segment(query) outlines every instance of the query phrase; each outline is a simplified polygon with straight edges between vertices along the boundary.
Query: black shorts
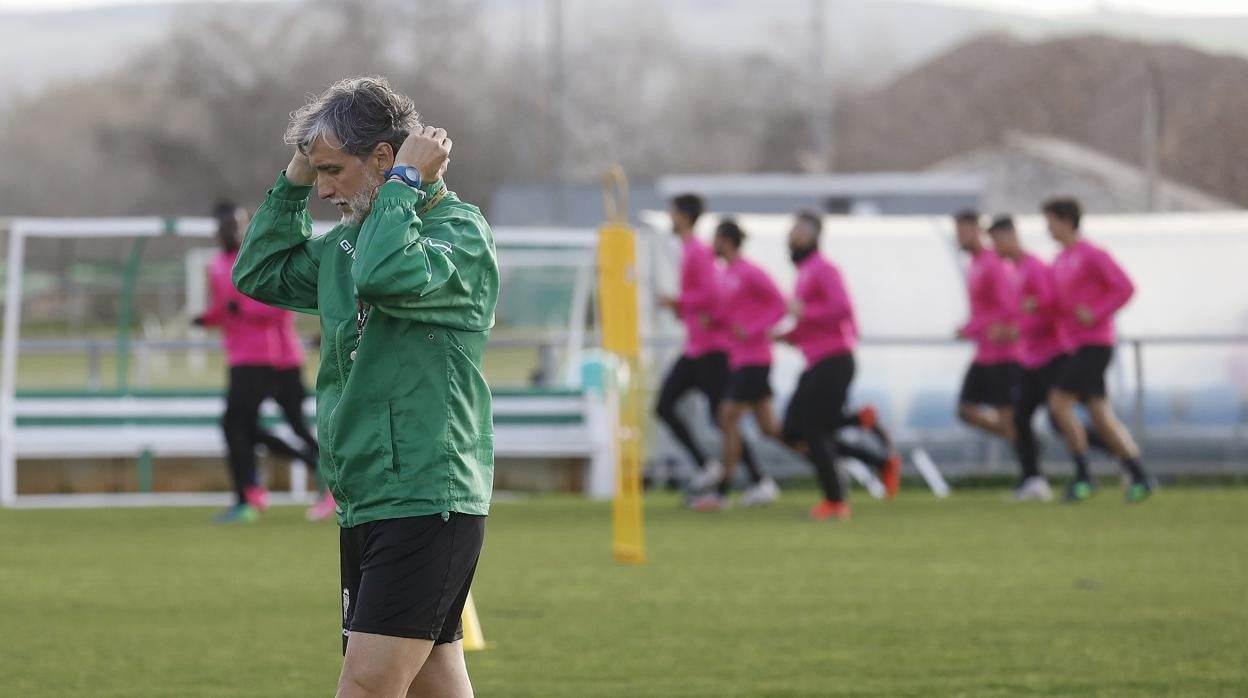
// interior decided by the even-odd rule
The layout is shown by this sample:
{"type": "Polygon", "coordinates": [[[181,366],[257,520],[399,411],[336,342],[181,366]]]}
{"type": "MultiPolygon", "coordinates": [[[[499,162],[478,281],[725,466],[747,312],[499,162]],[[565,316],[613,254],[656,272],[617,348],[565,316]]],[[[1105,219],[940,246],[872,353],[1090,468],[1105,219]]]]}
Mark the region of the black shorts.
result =
{"type": "Polygon", "coordinates": [[[703,393],[707,399],[712,415],[714,415],[723,397],[730,375],[730,371],[727,354],[723,352],[712,352],[696,357],[681,356],[672,367],[665,378],[660,391],[659,406],[673,406],[688,392],[695,389],[703,393]]]}
{"type": "Polygon", "coordinates": [[[785,412],[783,423],[783,437],[790,442],[808,438],[812,434],[821,434],[829,432],[839,425],[847,403],[849,389],[855,373],[855,362],[852,354],[847,353],[821,360],[802,373],[785,412]]]}
{"type": "Polygon", "coordinates": [[[440,514],[375,521],[340,530],[340,545],[344,656],[350,632],[362,632],[395,637],[433,640],[436,645],[462,640],[461,616],[481,551],[486,517],[453,513],[446,519],[440,514]]]}
{"type": "Polygon", "coordinates": [[[1105,374],[1113,357],[1113,347],[1104,345],[1088,345],[1079,348],[1070,356],[1054,387],[1061,391],[1075,395],[1082,401],[1094,398],[1103,398],[1107,396],[1105,374]]]}
{"type": "Polygon", "coordinates": [[[1046,404],[1050,390],[1055,387],[1070,357],[1064,354],[1060,354],[1041,366],[1023,369],[1020,375],[1019,387],[1016,393],[1015,408],[1018,414],[1028,416],[1032,415],[1036,409],[1046,404]]]}
{"type": "Polygon", "coordinates": [[[770,365],[754,366],[744,366],[733,371],[729,377],[726,398],[735,402],[750,404],[759,402],[772,396],[772,391],[769,383],[770,365]]]}
{"type": "Polygon", "coordinates": [[[1012,362],[989,364],[973,363],[966,373],[958,402],[965,404],[1005,407],[1013,404],[1020,369],[1019,364],[1012,362]]]}

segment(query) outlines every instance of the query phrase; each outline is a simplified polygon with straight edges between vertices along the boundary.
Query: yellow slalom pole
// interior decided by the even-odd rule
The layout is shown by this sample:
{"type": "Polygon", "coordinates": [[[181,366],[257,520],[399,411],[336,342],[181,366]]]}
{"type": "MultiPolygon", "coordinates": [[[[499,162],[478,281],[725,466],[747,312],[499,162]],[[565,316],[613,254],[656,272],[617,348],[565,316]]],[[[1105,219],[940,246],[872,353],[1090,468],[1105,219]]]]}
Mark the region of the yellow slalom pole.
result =
{"type": "Polygon", "coordinates": [[[479,619],[471,593],[469,592],[461,617],[463,632],[463,651],[477,651],[486,649],[488,645],[485,641],[479,619]]]}
{"type": "Polygon", "coordinates": [[[608,220],[599,230],[599,312],[604,350],[614,356],[619,363],[617,374],[604,381],[608,398],[618,404],[615,427],[616,463],[616,485],[613,503],[613,555],[618,561],[636,564],[645,563],[641,477],[640,469],[642,425],[640,343],[636,257],[636,235],[627,222],[627,180],[621,167],[613,166],[604,177],[604,202],[608,220]]]}

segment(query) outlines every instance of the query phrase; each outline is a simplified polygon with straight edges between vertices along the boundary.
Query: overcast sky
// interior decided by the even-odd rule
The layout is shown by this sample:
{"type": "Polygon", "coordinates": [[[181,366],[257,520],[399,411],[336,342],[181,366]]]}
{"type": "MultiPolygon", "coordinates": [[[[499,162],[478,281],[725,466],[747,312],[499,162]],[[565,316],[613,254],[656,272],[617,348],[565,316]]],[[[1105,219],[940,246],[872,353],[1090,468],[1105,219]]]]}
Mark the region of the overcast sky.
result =
{"type": "MultiPolygon", "coordinates": [[[[1123,11],[1137,11],[1169,14],[1248,15],[1248,3],[1243,0],[913,0],[923,2],[959,5],[1044,15],[1092,11],[1100,7],[1123,11]]],[[[128,4],[150,4],[197,1],[204,0],[0,0],[0,10],[43,10],[84,8],[128,4]]],[[[219,2],[244,2],[249,0],[211,0],[219,2]]]]}

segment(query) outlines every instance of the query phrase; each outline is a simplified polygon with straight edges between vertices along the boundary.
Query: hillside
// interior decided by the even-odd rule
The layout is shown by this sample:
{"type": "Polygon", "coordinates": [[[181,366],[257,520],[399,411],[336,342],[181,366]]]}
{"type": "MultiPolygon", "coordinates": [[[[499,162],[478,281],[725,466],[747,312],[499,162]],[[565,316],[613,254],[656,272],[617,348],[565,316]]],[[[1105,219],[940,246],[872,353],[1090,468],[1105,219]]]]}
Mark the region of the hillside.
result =
{"type": "Polygon", "coordinates": [[[1248,60],[1231,56],[1212,55],[1175,45],[1153,45],[1092,35],[1031,44],[1000,35],[970,41],[879,89],[842,102],[838,123],[837,167],[846,170],[918,169],[998,139],[1011,130],[1049,134],[1083,144],[1131,163],[1142,163],[1145,93],[1152,64],[1161,87],[1163,113],[1161,164],[1164,175],[1235,201],[1248,203],[1248,169],[1241,166],[1248,139],[1248,60]]]}

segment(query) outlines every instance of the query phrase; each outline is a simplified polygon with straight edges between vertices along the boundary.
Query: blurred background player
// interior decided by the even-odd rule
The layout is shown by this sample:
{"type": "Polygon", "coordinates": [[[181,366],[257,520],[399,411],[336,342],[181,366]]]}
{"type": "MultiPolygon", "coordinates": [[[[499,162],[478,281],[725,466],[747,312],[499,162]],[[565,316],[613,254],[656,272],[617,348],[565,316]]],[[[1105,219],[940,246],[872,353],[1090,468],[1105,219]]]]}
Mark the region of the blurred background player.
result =
{"type": "Polygon", "coordinates": [[[1015,325],[1019,333],[1019,357],[1021,369],[1013,410],[1014,448],[1021,470],[1020,482],[1012,492],[1016,500],[1052,500],[1052,492],[1047,479],[1042,475],[1039,462],[1040,448],[1032,424],[1035,411],[1046,403],[1049,391],[1065,363],[1065,344],[1056,318],[1054,289],[1048,265],[1022,248],[1012,217],[1004,216],[993,221],[988,230],[995,253],[1014,264],[1018,288],[1015,325]]]}
{"type": "MultiPolygon", "coordinates": [[[[298,372],[303,360],[303,352],[294,329],[294,313],[262,304],[238,292],[230,277],[241,241],[241,231],[247,217],[243,210],[229,202],[220,202],[214,209],[218,241],[222,249],[209,263],[211,302],[207,310],[194,320],[196,325],[221,328],[229,371],[223,429],[227,446],[227,461],[234,488],[236,503],[216,516],[220,523],[257,521],[259,511],[268,507],[268,492],[257,482],[255,446],[262,444],[272,453],[302,461],[315,473],[318,456],[317,443],[307,426],[302,414],[303,386],[298,372]],[[260,405],[271,394],[276,398],[292,428],[305,442],[302,450],[293,447],[264,428],[260,422],[260,405]],[[286,372],[277,380],[277,366],[286,372]],[[294,385],[300,392],[296,401],[294,385]]],[[[323,517],[318,508],[326,507],[323,498],[309,512],[309,517],[323,517]]]]}
{"type": "MultiPolygon", "coordinates": [[[[662,297],[659,302],[678,316],[684,325],[686,336],[683,352],[664,379],[655,412],[688,454],[698,470],[688,484],[696,492],[715,485],[723,478],[723,465],[716,459],[708,459],[677,410],[678,401],[692,390],[700,391],[706,398],[712,424],[717,423],[717,416],[729,376],[728,331],[718,316],[722,289],[721,271],[717,265],[714,250],[697,238],[694,227],[704,210],[704,201],[695,194],[683,194],[672,199],[669,209],[673,230],[682,242],[679,295],[662,297]]],[[[757,482],[763,480],[749,444],[742,442],[742,458],[757,482]]]]}
{"type": "MultiPolygon", "coordinates": [[[[814,467],[824,499],[809,512],[816,519],[848,519],[851,513],[846,498],[844,482],[837,467],[838,445],[835,439],[837,428],[851,422],[863,427],[861,417],[845,418],[849,389],[855,373],[854,349],[858,338],[853,305],[838,268],[818,252],[823,222],[817,214],[805,211],[798,213],[789,235],[790,256],[798,271],[795,294],[790,310],[797,320],[795,326],[780,338],[801,349],[807,365],[786,410],[782,431],[783,441],[805,455],[814,467]]],[[[884,456],[858,448],[854,455],[879,471],[889,496],[894,496],[900,485],[900,456],[888,452],[888,442],[883,438],[884,456]]]]}
{"type": "Polygon", "coordinates": [[[976,349],[973,361],[967,372],[960,392],[957,415],[966,424],[1013,442],[1014,430],[1012,411],[1013,393],[1017,379],[1017,330],[1010,325],[1016,294],[1013,272],[1003,259],[985,246],[979,213],[970,209],[954,215],[959,248],[971,256],[967,279],[970,313],[969,321],[957,331],[957,337],[974,341],[976,349]]]}
{"type": "Polygon", "coordinates": [[[1042,207],[1051,236],[1062,248],[1053,263],[1053,276],[1059,324],[1073,349],[1050,395],[1049,404],[1072,453],[1075,464],[1075,478],[1067,488],[1066,499],[1073,502],[1085,500],[1092,494],[1092,483],[1087,461],[1088,436],[1075,414],[1075,404],[1085,405],[1094,428],[1120,462],[1128,478],[1125,496],[1128,502],[1140,502],[1150,495],[1153,487],[1139,460],[1139,449],[1131,435],[1115,414],[1107,396],[1105,374],[1112,359],[1115,340],[1114,316],[1133,296],[1134,286],[1126,274],[1106,251],[1084,240],[1080,230],[1082,208],[1075,198],[1053,198],[1042,207]]]}
{"type": "MultiPolygon", "coordinates": [[[[745,259],[740,252],[746,235],[735,221],[725,220],[717,226],[714,241],[715,253],[725,260],[724,286],[721,303],[721,317],[729,332],[729,360],[731,372],[724,401],[720,409],[720,426],[723,433],[723,475],[715,489],[694,498],[690,505],[697,510],[717,510],[725,506],[735,465],[742,452],[741,418],[751,411],[761,430],[769,436],[778,437],[780,433],[772,405],[772,393],[769,380],[772,359],[771,330],[786,314],[784,296],[763,269],[745,259]]],[[[742,496],[742,505],[769,503],[779,497],[779,490],[774,481],[759,471],[751,471],[754,483],[742,496]]]]}

